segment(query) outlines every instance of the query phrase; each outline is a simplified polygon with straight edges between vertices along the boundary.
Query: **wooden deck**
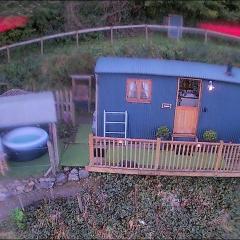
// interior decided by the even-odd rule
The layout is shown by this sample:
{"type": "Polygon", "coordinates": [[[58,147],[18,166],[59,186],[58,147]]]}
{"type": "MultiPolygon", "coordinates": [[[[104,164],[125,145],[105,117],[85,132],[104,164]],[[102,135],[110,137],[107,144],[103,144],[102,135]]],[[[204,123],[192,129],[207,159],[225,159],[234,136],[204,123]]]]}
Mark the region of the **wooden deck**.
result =
{"type": "Polygon", "coordinates": [[[104,137],[95,137],[91,135],[89,137],[89,150],[90,164],[86,167],[89,171],[127,174],[150,175],[192,176],[207,176],[230,177],[240,177],[240,144],[232,144],[221,141],[217,143],[198,142],[169,141],[137,139],[128,139],[104,137]]]}

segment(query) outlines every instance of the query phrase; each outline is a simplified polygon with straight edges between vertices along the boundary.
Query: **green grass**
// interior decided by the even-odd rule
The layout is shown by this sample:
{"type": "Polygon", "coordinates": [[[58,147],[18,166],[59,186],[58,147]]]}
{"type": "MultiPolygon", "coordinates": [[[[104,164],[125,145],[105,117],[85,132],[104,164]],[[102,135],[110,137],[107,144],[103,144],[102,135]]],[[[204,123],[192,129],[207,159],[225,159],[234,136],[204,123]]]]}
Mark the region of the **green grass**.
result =
{"type": "MultiPolygon", "coordinates": [[[[47,153],[42,156],[38,158],[31,161],[20,162],[10,161],[7,162],[9,170],[7,172],[5,176],[0,176],[0,181],[4,179],[21,179],[31,177],[35,177],[43,175],[49,169],[50,165],[49,154],[47,153]]],[[[64,145],[60,139],[59,143],[59,147],[60,157],[61,158],[62,153],[64,150],[64,145]]]]}
{"type": "Polygon", "coordinates": [[[91,125],[89,124],[80,124],[80,126],[76,135],[75,141],[76,143],[69,144],[67,148],[63,153],[61,157],[61,165],[64,166],[78,166],[83,167],[89,164],[89,158],[88,139],[89,134],[91,131],[91,125]]]}
{"type": "Polygon", "coordinates": [[[8,178],[15,178],[19,179],[33,176],[32,177],[41,175],[47,171],[47,170],[50,166],[49,155],[47,154],[49,153],[45,154],[39,158],[35,159],[31,161],[24,162],[20,162],[8,161],[8,164],[9,170],[6,175],[7,176],[0,176],[0,180],[8,178]]]}

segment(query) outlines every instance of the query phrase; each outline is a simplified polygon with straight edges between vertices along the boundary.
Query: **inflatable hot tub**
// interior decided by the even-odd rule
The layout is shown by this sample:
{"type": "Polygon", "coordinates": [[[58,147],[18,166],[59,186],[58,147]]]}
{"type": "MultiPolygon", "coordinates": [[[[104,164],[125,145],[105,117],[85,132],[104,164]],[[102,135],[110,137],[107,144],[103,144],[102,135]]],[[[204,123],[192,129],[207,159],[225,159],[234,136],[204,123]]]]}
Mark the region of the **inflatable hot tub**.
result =
{"type": "Polygon", "coordinates": [[[2,140],[2,144],[4,149],[7,154],[9,159],[15,161],[29,161],[41,156],[42,155],[47,151],[47,147],[48,133],[44,130],[40,128],[36,127],[20,127],[22,128],[17,128],[13,130],[12,130],[3,136],[2,140]]]}

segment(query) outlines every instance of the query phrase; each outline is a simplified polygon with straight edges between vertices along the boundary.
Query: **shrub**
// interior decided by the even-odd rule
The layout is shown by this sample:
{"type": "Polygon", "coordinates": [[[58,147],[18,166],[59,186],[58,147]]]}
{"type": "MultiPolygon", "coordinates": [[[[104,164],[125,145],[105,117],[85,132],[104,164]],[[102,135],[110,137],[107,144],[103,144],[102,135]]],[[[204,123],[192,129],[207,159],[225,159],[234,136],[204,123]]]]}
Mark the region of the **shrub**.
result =
{"type": "Polygon", "coordinates": [[[215,142],[217,139],[217,135],[216,131],[212,130],[206,130],[203,135],[203,139],[208,142],[215,142]]]}
{"type": "Polygon", "coordinates": [[[158,128],[156,133],[156,137],[161,138],[168,139],[170,135],[170,131],[168,127],[166,126],[162,126],[158,128]]]}
{"type": "Polygon", "coordinates": [[[15,209],[14,209],[11,215],[11,218],[14,223],[15,225],[16,223],[17,228],[20,229],[24,229],[26,226],[26,218],[25,214],[21,209],[17,208],[15,209]]]}
{"type": "Polygon", "coordinates": [[[58,134],[61,140],[62,139],[69,139],[69,140],[73,138],[74,138],[74,137],[76,130],[72,123],[66,123],[62,121],[58,124],[58,134]]]}

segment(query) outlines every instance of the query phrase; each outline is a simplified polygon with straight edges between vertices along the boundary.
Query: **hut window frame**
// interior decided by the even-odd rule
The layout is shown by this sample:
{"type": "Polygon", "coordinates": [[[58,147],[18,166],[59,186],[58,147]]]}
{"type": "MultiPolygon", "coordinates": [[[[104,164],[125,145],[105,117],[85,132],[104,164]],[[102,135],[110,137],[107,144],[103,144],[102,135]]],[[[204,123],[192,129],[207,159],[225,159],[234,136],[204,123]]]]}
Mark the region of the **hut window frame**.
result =
{"type": "Polygon", "coordinates": [[[127,102],[138,103],[151,103],[152,93],[152,80],[148,79],[127,79],[126,90],[126,98],[127,102]]]}

